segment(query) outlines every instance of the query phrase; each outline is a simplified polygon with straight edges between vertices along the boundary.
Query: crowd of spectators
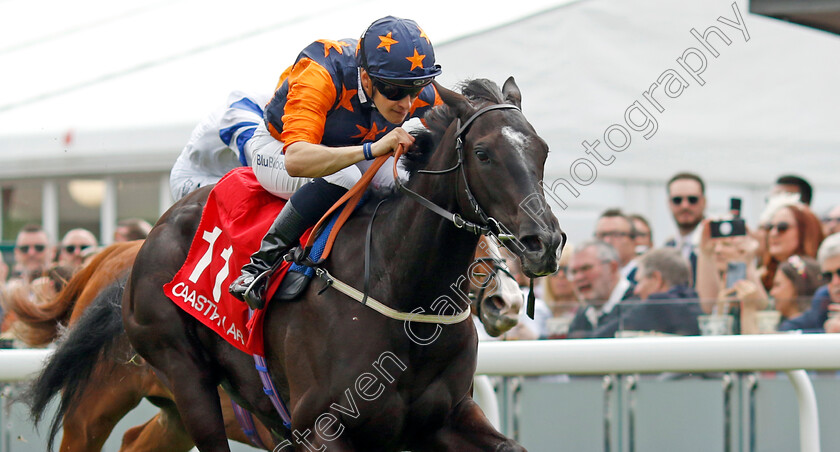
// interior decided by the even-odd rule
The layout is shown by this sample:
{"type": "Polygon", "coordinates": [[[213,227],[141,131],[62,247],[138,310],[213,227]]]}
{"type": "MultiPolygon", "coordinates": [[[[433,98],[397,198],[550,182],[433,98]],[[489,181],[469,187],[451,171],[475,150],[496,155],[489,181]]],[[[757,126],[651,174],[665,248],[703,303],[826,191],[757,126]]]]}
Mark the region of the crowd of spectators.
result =
{"type": "MultiPolygon", "coordinates": [[[[85,264],[87,258],[93,255],[99,248],[99,242],[92,232],[83,228],[75,228],[66,232],[58,243],[54,242],[41,225],[32,223],[25,225],[18,231],[14,245],[12,262],[8,263],[0,258],[0,334],[7,331],[14,318],[10,315],[4,315],[3,302],[12,291],[27,291],[33,303],[38,303],[56,294],[72,276],[76,272],[85,264]]],[[[151,225],[143,219],[128,219],[118,222],[113,239],[114,242],[144,239],[151,229],[151,225]]]]}
{"type": "MultiPolygon", "coordinates": [[[[727,215],[712,217],[707,214],[706,186],[701,176],[687,172],[674,175],[663,188],[677,234],[656,247],[650,221],[641,213],[625,213],[616,207],[605,210],[596,220],[592,236],[566,244],[557,273],[535,280],[536,314],[533,320],[522,314],[519,325],[503,337],[507,339],[568,338],[598,338],[639,335],[749,334],[777,331],[840,332],[840,240],[840,204],[832,208],[820,219],[809,207],[814,193],[809,183],[798,176],[780,176],[772,186],[758,224],[748,225],[741,216],[740,205],[733,202],[727,215]],[[704,325],[722,321],[724,328],[704,329],[704,325]]],[[[55,244],[40,225],[30,224],[21,228],[16,238],[11,266],[0,260],[0,307],[5,292],[25,286],[33,293],[33,302],[38,302],[38,297],[55,293],[99,246],[95,235],[84,229],[68,230],[59,243],[55,244]]],[[[143,220],[130,219],[119,222],[112,241],[143,240],[152,226],[143,220]]],[[[506,258],[526,298],[532,282],[519,272],[516,258],[506,258]]],[[[4,331],[10,318],[3,321],[4,331]]]]}
{"type": "MultiPolygon", "coordinates": [[[[801,177],[790,175],[780,176],[772,186],[757,224],[747,224],[741,213],[740,201],[733,201],[728,212],[717,217],[707,214],[706,185],[699,175],[686,172],[674,175],[663,188],[677,234],[658,247],[654,243],[651,224],[641,213],[624,213],[618,208],[607,209],[598,218],[591,236],[570,243],[564,251],[559,271],[536,284],[538,305],[544,301],[550,313],[543,323],[529,324],[533,334],[543,338],[598,338],[649,335],[747,334],[791,331],[840,333],[840,204],[819,217],[810,207],[813,194],[812,186],[801,177]]],[[[527,339],[515,333],[507,339],[527,339]]]]}

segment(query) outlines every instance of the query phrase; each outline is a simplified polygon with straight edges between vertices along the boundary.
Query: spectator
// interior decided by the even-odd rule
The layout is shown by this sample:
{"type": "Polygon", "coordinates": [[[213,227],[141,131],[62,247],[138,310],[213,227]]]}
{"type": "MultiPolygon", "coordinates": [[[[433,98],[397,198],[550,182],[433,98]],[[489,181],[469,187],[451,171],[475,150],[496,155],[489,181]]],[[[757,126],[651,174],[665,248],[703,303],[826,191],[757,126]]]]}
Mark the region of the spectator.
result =
{"type": "Polygon", "coordinates": [[[114,232],[113,242],[122,242],[145,239],[151,230],[153,226],[146,221],[138,218],[123,219],[117,223],[117,227],[114,232]]]}
{"type": "Polygon", "coordinates": [[[569,276],[568,266],[570,261],[570,257],[574,252],[574,247],[571,245],[565,245],[560,261],[558,271],[551,275],[541,279],[542,289],[541,296],[552,312],[552,317],[557,317],[576,310],[580,300],[575,287],[569,276]]]}
{"type": "MultiPolygon", "coordinates": [[[[14,262],[9,280],[1,284],[0,302],[7,298],[8,294],[21,288],[28,290],[32,282],[44,275],[50,264],[53,248],[46,232],[39,224],[27,224],[19,232],[17,236],[14,251],[14,262]]],[[[15,320],[14,315],[2,315],[2,322],[0,326],[0,332],[5,332],[15,320]]],[[[0,306],[0,314],[6,310],[0,306]]]]}
{"type": "Polygon", "coordinates": [[[594,337],[614,337],[619,330],[630,332],[656,332],[681,335],[696,335],[700,334],[697,317],[702,314],[696,291],[689,286],[691,278],[689,263],[676,249],[664,248],[649,251],[639,258],[637,281],[634,292],[640,300],[630,300],[618,306],[619,315],[599,326],[594,333],[594,337]]]}
{"type": "Polygon", "coordinates": [[[772,217],[779,209],[785,206],[799,204],[798,194],[780,193],[769,198],[765,207],[759,217],[759,227],[750,230],[750,235],[758,240],[759,246],[757,256],[759,262],[764,262],[767,252],[767,242],[768,234],[765,226],[771,223],[772,217]]]}
{"type": "MultiPolygon", "coordinates": [[[[780,265],[774,277],[773,284],[769,294],[774,301],[774,309],[779,312],[781,322],[798,317],[807,309],[810,300],[822,284],[822,278],[819,264],[815,259],[793,255],[780,265]]],[[[750,334],[758,332],[757,310],[751,303],[743,303],[741,314],[741,334],[750,334]]]]}
{"type": "Polygon", "coordinates": [[[631,214],[629,217],[633,224],[635,232],[635,251],[637,255],[641,255],[653,248],[652,230],[649,223],[646,218],[639,214],[631,214]]]}
{"type": "Polygon", "coordinates": [[[822,228],[818,218],[813,214],[807,206],[800,204],[788,204],[780,207],[773,212],[770,222],[763,225],[767,238],[767,246],[763,261],[764,272],[762,279],[765,290],[770,290],[778,265],[794,255],[815,257],[823,236],[822,228]]]}
{"type": "Polygon", "coordinates": [[[541,279],[541,297],[549,308],[551,312],[550,318],[546,322],[547,338],[563,338],[567,335],[569,326],[580,304],[580,299],[574,285],[569,277],[568,266],[570,258],[574,251],[573,246],[567,244],[564,248],[559,264],[559,268],[557,272],[541,279]]]}
{"type": "Polygon", "coordinates": [[[835,313],[840,311],[840,233],[835,233],[825,239],[820,246],[817,257],[821,270],[824,285],[816,291],[812,300],[810,309],[799,316],[782,322],[779,326],[779,331],[801,330],[805,332],[840,332],[840,317],[834,316],[829,319],[829,312],[835,313]]]}
{"type": "Polygon", "coordinates": [[[613,247],[618,254],[620,271],[622,277],[634,284],[634,276],[636,269],[636,245],[635,241],[636,233],[632,220],[618,209],[609,209],[602,214],[596,223],[595,231],[594,235],[596,239],[607,243],[613,247]]]}
{"type": "Polygon", "coordinates": [[[8,279],[9,273],[9,268],[5,261],[5,257],[1,253],[0,255],[0,287],[8,279]]]}
{"type": "Polygon", "coordinates": [[[826,237],[835,233],[840,232],[840,203],[834,207],[822,218],[822,222],[823,232],[826,237]]]}
{"type": "MultiPolygon", "coordinates": [[[[500,250],[508,266],[512,276],[516,279],[525,298],[526,302],[520,313],[518,324],[512,329],[503,335],[503,339],[510,340],[530,340],[543,338],[547,337],[546,322],[551,316],[551,311],[543,299],[535,294],[535,306],[533,319],[527,316],[527,301],[530,290],[530,285],[531,281],[522,273],[520,263],[517,257],[504,248],[500,250]]],[[[539,286],[535,284],[535,292],[539,286]]]]}
{"type": "Polygon", "coordinates": [[[696,270],[696,289],[700,297],[700,302],[704,312],[708,313],[727,314],[729,301],[751,302],[757,309],[763,309],[767,302],[767,296],[762,283],[757,263],[757,255],[759,248],[759,242],[751,235],[715,238],[711,238],[710,219],[705,219],[701,224],[700,242],[697,253],[696,270]],[[744,264],[745,271],[744,279],[753,283],[751,285],[744,283],[731,287],[725,287],[724,283],[727,279],[727,270],[729,262],[739,262],[744,264]]]}
{"type": "Polygon", "coordinates": [[[76,228],[67,232],[61,242],[57,262],[61,266],[69,267],[74,273],[82,267],[84,258],[95,252],[97,247],[97,242],[95,237],[88,229],[76,228]]]}
{"type": "Polygon", "coordinates": [[[812,187],[806,180],[798,176],[792,175],[784,175],[779,177],[771,191],[771,197],[783,193],[799,194],[799,202],[807,206],[811,205],[812,196],[813,192],[812,187]]]}
{"type": "Polygon", "coordinates": [[[592,240],[582,243],[575,250],[571,257],[569,271],[579,295],[585,303],[585,307],[578,309],[569,329],[568,338],[575,338],[593,337],[595,329],[609,321],[617,314],[616,305],[629,298],[633,295],[632,285],[626,278],[622,278],[619,271],[619,259],[618,254],[612,246],[604,242],[592,240]]]}
{"type": "Polygon", "coordinates": [[[27,283],[42,275],[50,264],[53,253],[53,248],[47,234],[40,225],[34,224],[26,224],[17,235],[14,253],[15,262],[13,266],[11,278],[20,279],[27,283]]]}
{"type": "Polygon", "coordinates": [[[681,253],[691,264],[693,284],[696,277],[697,254],[696,250],[700,240],[700,231],[698,227],[705,216],[706,199],[705,194],[705,185],[702,179],[696,174],[684,172],[677,174],[671,178],[667,185],[668,199],[669,206],[678,230],[679,236],[666,241],[665,246],[677,248],[681,253]]]}

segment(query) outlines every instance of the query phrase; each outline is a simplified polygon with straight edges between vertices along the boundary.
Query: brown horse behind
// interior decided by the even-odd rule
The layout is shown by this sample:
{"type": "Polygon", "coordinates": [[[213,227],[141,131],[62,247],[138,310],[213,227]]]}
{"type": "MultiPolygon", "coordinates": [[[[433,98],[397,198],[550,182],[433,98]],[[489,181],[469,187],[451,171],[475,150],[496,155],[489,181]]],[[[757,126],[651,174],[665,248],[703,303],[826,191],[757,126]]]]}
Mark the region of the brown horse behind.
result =
{"type": "MultiPolygon", "coordinates": [[[[58,369],[52,359],[25,396],[35,419],[39,419],[53,395],[62,391],[62,404],[50,429],[50,444],[58,430],[63,424],[63,435],[59,451],[64,452],[97,451],[101,449],[116,424],[145,397],[161,408],[161,412],[144,424],[130,429],[124,435],[120,451],[189,451],[194,445],[184,430],[170,392],[163,386],[147,364],[136,356],[127,341],[118,321],[119,329],[113,346],[102,352],[92,368],[87,370],[88,379],[74,378],[67,369],[58,369]]],[[[69,336],[83,327],[75,328],[94,302],[108,298],[119,303],[122,295],[122,286],[113,284],[125,278],[142,243],[138,241],[112,245],[102,250],[68,282],[67,286],[53,299],[39,304],[30,303],[28,297],[17,294],[8,300],[7,307],[18,317],[14,330],[19,338],[31,346],[43,346],[57,339],[62,328],[67,327],[69,336]]],[[[250,444],[249,440],[237,422],[228,397],[220,389],[225,415],[225,427],[231,440],[250,444]]],[[[270,433],[261,425],[257,425],[261,439],[271,445],[270,433]]],[[[85,351],[71,345],[70,357],[85,351]]]]}

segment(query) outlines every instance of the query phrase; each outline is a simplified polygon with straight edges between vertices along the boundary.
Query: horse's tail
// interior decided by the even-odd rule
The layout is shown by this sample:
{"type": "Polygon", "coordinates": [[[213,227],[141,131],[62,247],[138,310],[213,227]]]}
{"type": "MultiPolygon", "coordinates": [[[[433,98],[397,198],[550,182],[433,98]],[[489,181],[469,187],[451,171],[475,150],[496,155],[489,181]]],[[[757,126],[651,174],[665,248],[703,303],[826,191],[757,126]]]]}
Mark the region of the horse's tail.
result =
{"type": "Polygon", "coordinates": [[[88,382],[97,364],[101,362],[118,363],[111,357],[124,334],[121,315],[121,300],[124,290],[125,278],[105,288],[95,299],[76,323],[60,338],[58,346],[48,359],[41,372],[19,398],[29,406],[31,418],[36,424],[40,422],[48,404],[55,394],[61,392],[59,407],[50,425],[48,450],[51,450],[55,437],[63,423],[64,416],[84,392],[88,382]]]}
{"type": "MultiPolygon", "coordinates": [[[[54,298],[41,300],[37,303],[32,302],[31,295],[28,287],[22,286],[10,291],[5,301],[5,306],[8,311],[13,313],[17,321],[13,325],[13,334],[27,345],[35,347],[43,346],[55,340],[61,325],[67,325],[76,304],[85,289],[90,287],[89,283],[101,268],[103,262],[112,262],[112,257],[140,246],[136,243],[129,242],[112,245],[103,249],[92,259],[90,263],[77,272],[54,298]]],[[[97,294],[101,287],[96,287],[97,294]]]]}

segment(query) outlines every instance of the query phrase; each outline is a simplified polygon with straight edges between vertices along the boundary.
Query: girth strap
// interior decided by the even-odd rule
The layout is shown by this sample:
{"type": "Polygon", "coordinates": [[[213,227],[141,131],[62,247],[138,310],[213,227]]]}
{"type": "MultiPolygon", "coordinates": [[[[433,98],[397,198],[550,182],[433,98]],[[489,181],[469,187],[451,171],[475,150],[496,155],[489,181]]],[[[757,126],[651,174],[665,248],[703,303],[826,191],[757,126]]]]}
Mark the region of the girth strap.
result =
{"type": "Polygon", "coordinates": [[[262,449],[268,449],[260,438],[251,413],[243,408],[231,399],[231,404],[238,422],[251,443],[256,447],[262,449]]]}

